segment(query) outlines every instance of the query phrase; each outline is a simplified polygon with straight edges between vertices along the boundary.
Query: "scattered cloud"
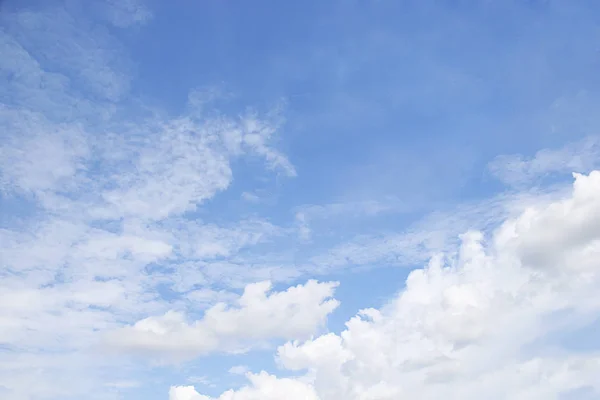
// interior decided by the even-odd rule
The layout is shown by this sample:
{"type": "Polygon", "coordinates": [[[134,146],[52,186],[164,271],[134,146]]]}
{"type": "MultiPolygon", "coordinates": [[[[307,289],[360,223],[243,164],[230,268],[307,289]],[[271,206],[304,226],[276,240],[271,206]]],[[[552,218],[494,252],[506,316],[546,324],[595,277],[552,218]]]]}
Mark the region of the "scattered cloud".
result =
{"type": "Polygon", "coordinates": [[[230,307],[225,303],[218,303],[205,311],[201,320],[188,322],[184,313],[171,310],[162,316],[145,318],[132,325],[110,333],[107,340],[109,345],[123,351],[130,351],[157,355],[166,360],[172,359],[177,360],[188,359],[218,351],[238,352],[273,339],[284,339],[307,338],[323,328],[327,317],[340,303],[332,297],[337,283],[321,283],[310,280],[304,285],[293,286],[282,292],[269,293],[271,289],[271,282],[262,282],[248,285],[234,307],[230,307]]]}
{"type": "Polygon", "coordinates": [[[249,373],[249,369],[247,366],[243,365],[238,365],[230,368],[228,371],[230,374],[239,375],[245,375],[248,371],[249,373]]]}
{"type": "Polygon", "coordinates": [[[244,200],[251,203],[257,203],[261,201],[260,196],[257,195],[257,194],[249,192],[243,192],[241,196],[243,200],[244,200]]]}
{"type": "Polygon", "coordinates": [[[5,106],[0,106],[0,119],[3,123],[5,129],[13,134],[0,144],[0,181],[3,192],[16,191],[41,197],[49,190],[70,190],[77,189],[76,177],[85,167],[84,161],[89,157],[89,146],[85,139],[85,133],[81,125],[75,124],[54,124],[50,122],[42,115],[28,111],[11,109],[5,106]],[[43,159],[43,163],[38,162],[43,159]]]}
{"type": "Polygon", "coordinates": [[[136,388],[141,386],[141,383],[136,381],[117,381],[115,382],[111,382],[106,384],[106,386],[121,389],[136,388]]]}
{"type": "Polygon", "coordinates": [[[542,179],[549,176],[564,175],[574,172],[586,173],[598,167],[600,163],[600,144],[598,136],[590,136],[584,139],[559,149],[546,149],[539,151],[532,157],[525,157],[521,155],[504,155],[496,157],[488,166],[489,171],[502,182],[510,186],[522,187],[538,183],[542,179]]]}
{"type": "Polygon", "coordinates": [[[203,385],[209,387],[214,387],[216,386],[208,377],[204,376],[194,376],[194,377],[187,378],[189,382],[203,385]]]}
{"type": "MultiPolygon", "coordinates": [[[[222,394],[217,400],[278,400],[284,398],[292,400],[317,400],[319,399],[313,388],[309,385],[297,380],[286,378],[278,378],[263,372],[259,374],[246,374],[251,384],[236,391],[229,391],[222,394]]],[[[175,386],[170,389],[169,396],[169,400],[213,400],[213,398],[199,394],[192,386],[175,386]]]]}
{"type": "Polygon", "coordinates": [[[460,204],[426,214],[400,229],[380,229],[374,234],[355,234],[346,240],[340,241],[310,256],[303,268],[314,273],[326,273],[347,269],[384,266],[396,266],[412,268],[425,262],[437,253],[452,251],[459,243],[459,235],[470,229],[477,229],[489,234],[508,218],[518,215],[532,205],[550,202],[565,194],[565,185],[558,184],[518,191],[501,193],[489,198],[460,204]]]}
{"type": "Polygon", "coordinates": [[[255,219],[238,221],[231,227],[220,226],[215,224],[200,224],[196,222],[191,223],[185,220],[177,221],[162,225],[174,232],[175,239],[178,244],[178,251],[188,260],[200,259],[205,260],[229,257],[243,249],[265,242],[285,234],[285,230],[264,220],[255,219]]]}
{"type": "MultiPolygon", "coordinates": [[[[186,218],[182,216],[227,187],[231,181],[230,152],[221,138],[240,125],[233,120],[194,122],[188,116],[160,122],[142,122],[116,138],[110,134],[90,141],[90,133],[79,125],[43,125],[22,135],[18,129],[0,147],[2,156],[0,181],[5,198],[23,199],[35,205],[36,219],[24,219],[0,230],[3,269],[2,296],[7,300],[1,308],[3,324],[8,328],[0,335],[1,342],[23,353],[42,351],[81,352],[93,345],[101,333],[148,316],[166,312],[172,306],[160,294],[157,287],[164,282],[178,284],[172,288],[186,291],[188,303],[213,291],[210,287],[226,269],[220,268],[241,250],[281,234],[280,227],[258,219],[247,220],[227,227],[186,218]]],[[[262,279],[277,278],[276,269],[248,271],[244,264],[235,268],[238,285],[245,285],[257,274],[262,279]]],[[[6,386],[14,394],[28,386],[24,380],[6,379],[6,386]]],[[[221,291],[220,298],[232,298],[225,291],[221,291]]],[[[28,125],[38,124],[34,117],[28,125]]]]}
{"type": "Polygon", "coordinates": [[[268,144],[277,131],[277,126],[283,123],[281,115],[275,114],[272,121],[264,120],[253,114],[250,114],[245,117],[243,122],[245,134],[242,139],[242,145],[250,149],[257,154],[261,155],[266,161],[271,168],[280,170],[287,175],[292,177],[297,175],[295,168],[287,158],[281,153],[268,144]]]}
{"type": "MultiPolygon", "coordinates": [[[[0,334],[0,346],[4,362],[0,366],[0,384],[12,399],[66,398],[73,396],[107,399],[139,378],[128,379],[130,361],[118,355],[99,357],[96,346],[103,335],[153,315],[165,314],[174,307],[200,309],[213,305],[216,300],[229,304],[238,298],[229,286],[212,288],[219,278],[219,268],[245,249],[281,235],[284,229],[258,217],[215,223],[190,214],[231,185],[234,162],[250,158],[261,160],[267,169],[295,176],[294,166],[274,146],[283,121],[279,109],[265,114],[250,112],[223,114],[190,106],[180,114],[169,114],[145,105],[145,100],[132,93],[133,65],[112,27],[127,28],[148,22],[153,15],[143,3],[135,0],[122,2],[96,1],[90,4],[91,16],[68,2],[48,4],[43,7],[4,7],[0,17],[0,73],[8,82],[0,88],[0,259],[0,321],[4,328],[0,334]],[[165,284],[176,298],[172,301],[160,291],[165,284]]],[[[246,266],[236,266],[238,288],[246,285],[255,277],[278,278],[276,266],[243,274],[246,266]]]]}
{"type": "Polygon", "coordinates": [[[310,240],[311,236],[311,230],[307,221],[307,219],[306,214],[302,212],[298,212],[295,217],[298,231],[298,235],[300,239],[306,241],[310,240]]]}
{"type": "MultiPolygon", "coordinates": [[[[383,32],[317,46],[314,68],[338,53],[339,43],[352,44],[349,52],[362,60],[336,60],[335,68],[311,83],[303,63],[282,61],[276,45],[266,47],[265,63],[254,63],[255,54],[240,34],[233,49],[226,33],[215,43],[218,52],[237,59],[221,60],[202,45],[189,49],[186,36],[160,30],[168,16],[155,12],[142,0],[91,0],[85,9],[73,1],[2,2],[0,21],[0,159],[0,397],[15,400],[85,399],[112,400],[150,389],[157,398],[175,381],[220,386],[223,381],[201,368],[223,354],[236,359],[229,373],[247,376],[247,386],[224,392],[218,399],[393,399],[404,396],[470,398],[493,392],[500,398],[551,398],[559,393],[577,397],[598,391],[598,351],[575,352],[561,346],[558,337],[574,335],[598,315],[598,188],[598,173],[577,175],[573,193],[565,193],[562,185],[548,187],[546,178],[574,171],[585,173],[598,167],[598,140],[594,136],[557,150],[544,150],[531,157],[517,155],[498,157],[489,166],[490,172],[515,190],[484,200],[453,206],[400,226],[387,217],[415,213],[423,191],[461,181],[472,158],[449,138],[433,158],[420,157],[431,150],[429,144],[405,145],[385,136],[363,136],[363,131],[395,130],[389,121],[421,120],[412,95],[418,93],[420,107],[432,99],[455,118],[467,102],[476,107],[495,89],[485,90],[465,103],[450,98],[474,82],[468,71],[447,74],[420,51],[428,46],[430,30],[416,47],[436,79],[416,80],[390,98],[389,72],[397,85],[425,64],[419,62],[399,75],[392,58],[378,59],[375,55],[400,40],[383,32]],[[413,271],[399,295],[379,310],[361,310],[341,332],[328,332],[326,322],[341,303],[333,297],[338,284],[324,274],[361,267],[422,265],[431,259],[426,267],[413,271]],[[290,114],[280,104],[268,109],[272,92],[256,71],[271,73],[273,59],[286,69],[268,78],[271,82],[293,72],[296,81],[272,82],[282,87],[308,86],[290,114]],[[284,343],[275,356],[286,377],[253,372],[264,349],[284,343]],[[239,99],[209,81],[213,72],[253,82],[239,99]],[[279,143],[290,123],[320,141],[279,143]],[[317,176],[346,182],[345,187],[322,191],[317,176]],[[357,156],[375,161],[364,173],[350,173],[357,156]],[[382,79],[368,84],[382,92],[369,99],[361,83],[370,75],[382,79]],[[358,226],[371,219],[387,220],[375,234],[358,226]],[[161,72],[167,49],[185,55],[161,72]],[[184,361],[183,368],[155,368],[154,361],[184,361]],[[384,190],[356,190],[356,177],[384,190]],[[365,198],[394,186],[397,197],[365,198]],[[439,76],[453,89],[437,97],[439,76]],[[335,83],[330,89],[308,87],[321,80],[335,83]],[[447,170],[448,160],[462,161],[463,168],[447,170]],[[303,171],[309,172],[288,187],[286,181],[303,171]],[[334,122],[354,134],[338,135],[334,122]],[[373,155],[371,141],[386,150],[373,155]],[[223,61],[235,72],[220,71],[223,61]],[[375,57],[364,57],[365,44],[375,57]]],[[[567,121],[573,107],[592,116],[592,90],[572,106],[563,95],[553,122],[567,121]]],[[[212,400],[191,386],[172,386],[170,399],[212,400]]],[[[506,75],[490,76],[475,83],[505,82],[506,75]]],[[[569,47],[550,37],[553,51],[569,47]]],[[[566,82],[562,74],[548,76],[554,81],[566,82]]],[[[537,42],[532,57],[543,56],[537,42]]],[[[405,61],[408,47],[396,56],[405,61]]],[[[350,291],[361,297],[360,285],[350,291]]],[[[422,137],[434,137],[426,128],[422,137]]]]}
{"type": "MultiPolygon", "coordinates": [[[[12,44],[10,49],[20,55],[16,60],[6,62],[16,68],[20,61],[24,61],[24,66],[36,70],[34,76],[28,76],[17,71],[11,77],[9,89],[16,89],[14,100],[25,102],[30,106],[38,104],[36,100],[24,97],[34,91],[46,92],[44,98],[55,91],[62,91],[87,97],[87,101],[101,104],[107,101],[119,101],[129,90],[131,76],[128,56],[124,58],[121,43],[105,29],[94,29],[89,20],[73,13],[58,3],[41,10],[37,9],[21,8],[13,12],[3,13],[2,17],[3,26],[10,36],[5,40],[12,44]],[[47,88],[36,88],[33,83],[40,78],[51,85],[47,88]],[[43,72],[38,69],[43,62],[43,72]]],[[[77,113],[77,107],[72,113],[77,113]]]]}
{"type": "Polygon", "coordinates": [[[210,400],[210,398],[206,396],[201,395],[195,390],[193,386],[175,386],[170,388],[169,395],[169,400],[210,400]]]}
{"type": "MultiPolygon", "coordinates": [[[[596,377],[600,371],[600,357],[596,351],[581,353],[571,351],[552,339],[558,332],[577,335],[576,329],[593,321],[600,311],[598,256],[600,249],[600,170],[586,175],[576,174],[572,194],[558,201],[531,207],[517,217],[507,219],[489,238],[477,231],[469,231],[461,236],[461,244],[457,251],[436,256],[423,268],[411,272],[402,291],[381,309],[365,309],[346,323],[346,329],[339,334],[329,333],[303,342],[293,341],[279,347],[276,360],[288,370],[307,374],[292,381],[307,399],[395,399],[408,396],[429,399],[448,397],[453,399],[476,398],[485,393],[492,399],[518,398],[537,399],[555,398],[582,389],[600,392],[596,377]]],[[[282,380],[262,374],[249,376],[253,388],[225,392],[219,399],[267,398],[286,382],[289,391],[292,380],[282,380]]]]}

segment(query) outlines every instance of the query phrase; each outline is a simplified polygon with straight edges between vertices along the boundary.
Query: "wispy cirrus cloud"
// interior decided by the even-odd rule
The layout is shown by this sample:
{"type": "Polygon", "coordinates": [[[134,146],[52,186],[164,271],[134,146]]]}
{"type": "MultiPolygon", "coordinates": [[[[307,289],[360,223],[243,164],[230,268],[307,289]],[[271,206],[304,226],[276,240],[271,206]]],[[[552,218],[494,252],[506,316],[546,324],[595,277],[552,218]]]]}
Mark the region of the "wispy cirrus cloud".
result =
{"type": "Polygon", "coordinates": [[[121,1],[113,0],[108,0],[104,1],[98,1],[94,5],[105,18],[114,25],[120,28],[126,28],[137,25],[142,25],[148,22],[153,18],[153,14],[151,10],[143,1],[137,0],[125,0],[121,1]]]}
{"type": "MultiPolygon", "coordinates": [[[[596,138],[528,156],[498,156],[488,169],[512,188],[507,193],[473,196],[445,198],[467,182],[477,161],[484,164],[501,140],[472,132],[514,132],[507,141],[524,138],[522,130],[505,128],[519,119],[505,110],[545,114],[535,99],[555,96],[546,82],[565,82],[564,102],[551,122],[566,122],[575,84],[591,82],[567,78],[565,59],[587,66],[589,42],[571,38],[593,37],[592,25],[581,17],[595,14],[581,7],[545,3],[539,20],[514,18],[523,9],[511,7],[509,22],[524,27],[515,43],[492,44],[487,18],[505,12],[500,4],[449,12],[444,8],[411,9],[350,7],[334,18],[312,20],[310,5],[269,7],[269,12],[290,12],[273,36],[273,19],[263,20],[258,6],[229,13],[225,5],[187,5],[185,10],[155,2],[158,12],[140,0],[88,2],[85,10],[73,1],[3,2],[0,18],[0,126],[0,326],[0,397],[21,400],[89,398],[254,399],[298,397],[305,399],[397,398],[402,395],[480,397],[480,392],[515,398],[547,398],[593,392],[598,370],[596,352],[575,353],[554,341],[597,316],[597,173],[577,177],[573,194],[560,184],[548,187],[546,177],[597,168],[596,138]],[[327,332],[327,318],[339,316],[334,280],[357,268],[425,266],[412,272],[388,305],[356,314],[341,332],[327,332]],[[309,93],[295,98],[290,116],[297,135],[292,142],[278,143],[287,130],[285,106],[259,108],[275,98],[271,85],[309,93]],[[232,362],[249,366],[230,370],[248,377],[248,385],[226,391],[212,373],[226,372],[232,362]],[[228,76],[250,93],[248,104],[204,81],[228,76]],[[264,349],[280,345],[276,358],[286,377],[262,372],[264,349]],[[333,39],[324,46],[287,41],[298,22],[298,30],[333,39]],[[466,48],[495,52],[498,60],[457,59],[466,48]],[[155,360],[189,360],[174,368],[154,369],[155,360]],[[554,36],[545,33],[578,18],[577,26],[554,36]],[[168,386],[177,382],[207,383],[204,396],[191,386],[168,386]],[[262,34],[236,22],[238,13],[264,30],[262,34]],[[428,28],[431,16],[445,16],[438,30],[428,28]],[[362,26],[356,14],[378,21],[376,26],[362,26]],[[421,202],[441,208],[431,214],[421,202]],[[155,22],[160,29],[145,32],[155,22]]],[[[581,98],[574,108],[592,115],[594,99],[581,98]]],[[[353,301],[363,302],[363,282],[348,289],[353,301]]],[[[518,154],[521,146],[504,147],[518,154]]]]}
{"type": "MultiPolygon", "coordinates": [[[[170,310],[174,303],[160,294],[159,285],[180,282],[188,271],[203,278],[179,288],[188,296],[179,305],[206,304],[202,298],[211,293],[210,300],[234,301],[237,297],[230,289],[211,290],[215,274],[203,273],[216,258],[222,264],[245,248],[282,233],[282,228],[258,217],[229,222],[227,227],[188,215],[231,185],[233,177],[232,163],[247,156],[263,160],[267,170],[279,171],[286,176],[296,175],[293,165],[272,144],[283,122],[277,111],[265,115],[247,111],[229,116],[209,113],[190,106],[182,115],[170,115],[147,108],[131,112],[124,120],[122,108],[137,108],[143,99],[128,99],[133,67],[112,31],[75,8],[59,3],[25,10],[12,5],[3,10],[0,46],[4,49],[0,69],[9,82],[0,89],[1,109],[0,176],[3,210],[0,238],[2,272],[0,318],[5,328],[0,337],[7,363],[0,370],[0,384],[11,398],[35,399],[94,394],[94,398],[108,398],[123,385],[104,385],[103,380],[114,383],[120,372],[126,373],[128,362],[100,357],[93,350],[103,333],[170,310]],[[33,385],[25,364],[39,371],[33,385]],[[80,384],[62,385],[63,376],[71,376],[80,384]],[[110,364],[115,370],[102,372],[110,364]]],[[[108,22],[121,28],[146,22],[152,15],[140,2],[98,2],[93,5],[108,22]]],[[[239,275],[242,286],[250,280],[239,275]]]]}
{"type": "Polygon", "coordinates": [[[584,139],[557,149],[546,149],[539,151],[531,157],[525,157],[521,155],[504,155],[496,157],[488,166],[489,171],[496,177],[509,186],[523,187],[539,183],[542,179],[554,176],[563,175],[573,172],[586,172],[597,168],[600,163],[600,145],[598,136],[590,136],[584,139]]]}

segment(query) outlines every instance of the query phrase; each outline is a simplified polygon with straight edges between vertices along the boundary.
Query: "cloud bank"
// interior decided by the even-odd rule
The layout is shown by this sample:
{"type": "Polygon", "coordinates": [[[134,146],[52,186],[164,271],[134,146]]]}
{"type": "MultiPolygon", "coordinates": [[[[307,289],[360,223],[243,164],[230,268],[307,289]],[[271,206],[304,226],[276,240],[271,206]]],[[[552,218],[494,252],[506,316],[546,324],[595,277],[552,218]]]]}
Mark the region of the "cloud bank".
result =
{"type": "Polygon", "coordinates": [[[225,303],[219,303],[206,310],[201,320],[188,323],[184,314],[174,311],[170,311],[159,317],[150,317],[137,322],[133,325],[111,333],[108,340],[110,345],[121,350],[163,354],[166,359],[189,359],[217,351],[241,352],[274,338],[289,339],[309,338],[325,325],[327,316],[338,306],[339,302],[331,298],[337,283],[321,283],[311,280],[305,284],[289,288],[285,291],[269,294],[271,282],[263,282],[250,284],[245,287],[244,292],[233,307],[225,303]]]}
{"type": "MultiPolygon", "coordinates": [[[[423,268],[412,271],[406,281],[406,287],[382,309],[364,309],[346,323],[346,329],[339,334],[330,333],[305,341],[291,341],[277,348],[276,360],[286,370],[304,374],[296,378],[277,378],[266,373],[248,374],[249,385],[236,391],[228,391],[216,398],[241,400],[279,398],[287,393],[298,393],[301,399],[332,400],[336,399],[385,400],[404,398],[436,399],[443,398],[457,399],[486,397],[492,399],[549,399],[578,398],[585,394],[600,393],[597,377],[600,372],[600,349],[578,352],[565,346],[560,338],[577,336],[579,330],[594,322],[600,313],[600,208],[600,170],[586,175],[576,174],[571,195],[562,200],[529,208],[518,217],[507,220],[488,238],[475,230],[465,233],[456,252],[435,257],[423,268]]],[[[210,399],[187,387],[172,387],[169,400],[192,399],[210,399]]]]}

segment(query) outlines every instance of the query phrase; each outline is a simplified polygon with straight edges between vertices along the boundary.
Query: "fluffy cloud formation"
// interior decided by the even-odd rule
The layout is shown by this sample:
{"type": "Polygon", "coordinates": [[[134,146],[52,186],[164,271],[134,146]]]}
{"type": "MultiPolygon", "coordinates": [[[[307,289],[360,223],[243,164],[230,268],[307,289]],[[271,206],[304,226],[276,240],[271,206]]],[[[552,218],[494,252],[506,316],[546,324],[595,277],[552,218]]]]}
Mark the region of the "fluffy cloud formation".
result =
{"type": "Polygon", "coordinates": [[[278,378],[264,372],[257,374],[247,374],[250,385],[244,387],[237,391],[230,390],[224,393],[216,399],[211,398],[200,394],[191,386],[179,386],[171,387],[169,394],[169,400],[279,400],[283,399],[296,400],[319,400],[318,396],[312,386],[299,380],[287,378],[278,378]]]}
{"type": "MultiPolygon", "coordinates": [[[[403,210],[397,200],[337,198],[348,203],[326,204],[340,187],[315,185],[315,174],[331,170],[345,171],[346,147],[338,156],[312,159],[313,138],[327,137],[325,124],[289,124],[296,133],[288,143],[305,174],[299,185],[283,185],[279,176],[296,176],[296,169],[277,145],[282,119],[280,109],[262,110],[274,92],[267,86],[257,92],[237,79],[253,79],[252,88],[264,86],[256,72],[285,91],[298,85],[279,85],[267,64],[282,62],[276,46],[251,63],[211,59],[212,49],[196,42],[196,31],[173,35],[169,19],[189,10],[163,5],[153,12],[145,0],[90,0],[85,7],[74,1],[0,1],[0,75],[4,78],[0,93],[0,398],[15,400],[79,399],[106,400],[164,395],[171,378],[164,369],[149,367],[146,359],[129,357],[127,352],[96,351],[108,332],[119,332],[112,342],[118,348],[166,359],[180,359],[218,351],[239,352],[280,340],[296,340],[281,348],[277,359],[301,378],[280,378],[264,373],[248,375],[249,385],[223,394],[222,399],[333,398],[350,391],[349,398],[371,392],[370,385],[380,381],[392,388],[404,374],[378,372],[398,370],[390,361],[368,361],[380,351],[398,348],[387,326],[399,318],[391,308],[364,312],[345,334],[328,334],[302,343],[318,332],[337,303],[332,297],[334,284],[314,282],[281,292],[271,292],[264,280],[281,283],[360,265],[416,265],[434,250],[455,244],[442,240],[473,221],[473,214],[499,215],[488,203],[462,209],[458,217],[433,216],[426,227],[413,230],[386,218],[388,234],[362,226],[363,219],[403,210]],[[242,96],[227,104],[219,102],[219,91],[190,91],[188,105],[180,105],[177,96],[214,75],[203,70],[204,65],[223,71],[224,84],[240,85],[242,96]],[[360,348],[349,339],[363,332],[353,326],[361,322],[372,330],[364,334],[390,342],[360,348]],[[162,50],[180,51],[188,45],[202,57],[160,57],[162,50]],[[355,230],[342,223],[333,231],[326,225],[330,215],[342,221],[350,214],[356,219],[355,230]],[[370,239],[333,248],[352,236],[370,239]],[[247,101],[261,108],[261,112],[239,108],[247,101]],[[220,62],[237,67],[228,72],[218,67],[220,62]],[[297,129],[308,132],[301,144],[297,129]],[[306,207],[299,203],[311,200],[317,204],[306,207]],[[234,72],[239,65],[251,74],[234,72]],[[324,251],[329,257],[312,257],[324,251]]],[[[524,262],[531,271],[558,263],[539,250],[561,239],[568,255],[583,254],[575,244],[595,235],[594,224],[581,231],[579,221],[557,236],[540,235],[526,242],[506,239],[501,246],[481,244],[495,265],[503,266],[494,253],[499,248],[524,262]]],[[[579,170],[597,165],[598,146],[594,143],[564,152],[539,153],[534,159],[506,158],[499,161],[515,167],[518,177],[504,180],[529,182],[548,171],[579,170]]],[[[524,371],[561,369],[564,379],[582,383],[572,396],[579,396],[594,369],[580,367],[593,361],[586,355],[540,352],[537,341],[529,351],[547,357],[538,363],[525,364],[524,371]]],[[[431,326],[420,335],[440,333],[464,346],[486,334],[487,319],[477,313],[473,332],[463,333],[429,305],[414,315],[431,311],[431,326]]],[[[212,357],[168,371],[188,376],[187,382],[219,384],[218,363],[212,357]]],[[[559,333],[565,317],[577,327],[596,315],[591,293],[584,302],[587,312],[553,311],[543,322],[559,333]]],[[[596,279],[579,269],[566,279],[539,279],[549,298],[574,278],[596,279]]],[[[323,115],[339,114],[345,126],[348,122],[347,104],[323,102],[309,100],[323,115]]],[[[230,40],[226,39],[224,55],[255,55],[243,42],[230,40]]],[[[172,396],[203,398],[193,387],[178,387],[172,396]]],[[[253,367],[263,351],[242,360],[253,367]]],[[[291,118],[304,115],[294,101],[291,118]]],[[[355,182],[347,188],[352,197],[358,190],[355,182]]],[[[218,23],[208,30],[235,28],[218,23]]],[[[513,364],[501,359],[496,363],[509,369],[513,364]]],[[[406,193],[405,181],[393,183],[406,193]]],[[[248,371],[240,367],[230,371],[243,375],[248,371]]],[[[336,97],[347,99],[347,93],[336,90],[336,97]]],[[[469,304],[483,300],[471,294],[469,304]]],[[[519,269],[514,278],[527,279],[519,269]]],[[[370,180],[382,171],[374,168],[370,180]]],[[[368,143],[356,141],[357,150],[368,143]]],[[[564,271],[559,264],[550,270],[564,271]]]]}
{"type": "MultiPolygon", "coordinates": [[[[583,394],[599,396],[600,349],[583,353],[570,350],[559,339],[568,336],[577,337],[579,329],[593,322],[600,314],[600,170],[587,175],[576,174],[572,194],[563,200],[530,208],[516,218],[506,220],[488,239],[475,230],[461,236],[462,244],[456,253],[433,258],[425,268],[411,271],[404,289],[382,309],[365,309],[346,323],[346,329],[338,335],[331,333],[303,342],[290,342],[278,348],[277,361],[290,371],[308,371],[295,384],[309,386],[305,389],[306,399],[390,400],[404,398],[435,399],[443,398],[456,399],[549,399],[580,398],[583,394]]],[[[255,376],[250,375],[254,390],[262,392],[254,397],[244,397],[250,389],[224,393],[219,399],[268,398],[282,383],[274,378],[266,387],[254,384],[255,376]]]]}
{"type": "Polygon", "coordinates": [[[207,310],[202,319],[189,323],[182,312],[171,311],[159,317],[150,317],[137,322],[132,326],[121,329],[110,334],[108,340],[111,345],[123,350],[152,353],[162,355],[166,359],[186,359],[216,351],[240,351],[274,338],[291,339],[307,339],[323,326],[328,315],[338,306],[339,302],[332,298],[337,282],[320,283],[311,279],[306,284],[288,288],[286,291],[271,293],[271,282],[263,282],[247,285],[243,294],[236,302],[236,308],[230,307],[225,303],[219,303],[207,310]]]}

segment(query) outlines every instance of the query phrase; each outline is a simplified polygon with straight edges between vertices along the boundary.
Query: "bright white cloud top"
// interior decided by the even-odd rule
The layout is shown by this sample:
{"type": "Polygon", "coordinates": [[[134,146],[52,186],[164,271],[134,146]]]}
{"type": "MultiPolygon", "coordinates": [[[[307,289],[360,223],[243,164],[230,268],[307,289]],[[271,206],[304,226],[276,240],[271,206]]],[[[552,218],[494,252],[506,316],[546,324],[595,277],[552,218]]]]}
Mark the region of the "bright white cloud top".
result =
{"type": "Polygon", "coordinates": [[[248,284],[240,298],[236,300],[236,308],[231,308],[225,303],[219,303],[206,310],[201,320],[188,323],[182,312],[170,311],[160,317],[151,317],[138,321],[132,326],[110,333],[109,343],[119,349],[164,354],[164,357],[192,358],[216,351],[239,351],[273,338],[293,339],[308,338],[324,326],[327,317],[340,303],[332,297],[336,283],[320,283],[312,280],[303,285],[288,288],[286,291],[269,294],[271,282],[263,282],[248,284]]]}
{"type": "MultiPolygon", "coordinates": [[[[434,257],[425,268],[412,271],[403,290],[382,309],[365,309],[346,323],[346,329],[338,335],[329,333],[304,342],[288,342],[277,349],[277,360],[286,370],[309,372],[297,379],[278,379],[263,372],[257,375],[247,374],[250,384],[236,392],[227,391],[217,399],[278,399],[298,392],[298,399],[396,399],[410,397],[425,399],[448,398],[452,399],[477,398],[483,394],[491,399],[545,399],[587,388],[599,390],[600,353],[581,354],[557,349],[556,338],[573,332],[597,318],[600,313],[600,170],[587,175],[576,175],[572,196],[557,202],[533,206],[516,218],[506,220],[489,239],[477,232],[464,233],[458,252],[434,257]]],[[[170,400],[209,399],[185,387],[171,387],[170,400]]]]}
{"type": "Polygon", "coordinates": [[[522,2],[476,1],[466,7],[456,2],[332,1],[227,3],[126,1],[0,0],[0,400],[236,400],[557,399],[600,399],[600,137],[597,32],[600,3],[571,1],[522,2]]]}

